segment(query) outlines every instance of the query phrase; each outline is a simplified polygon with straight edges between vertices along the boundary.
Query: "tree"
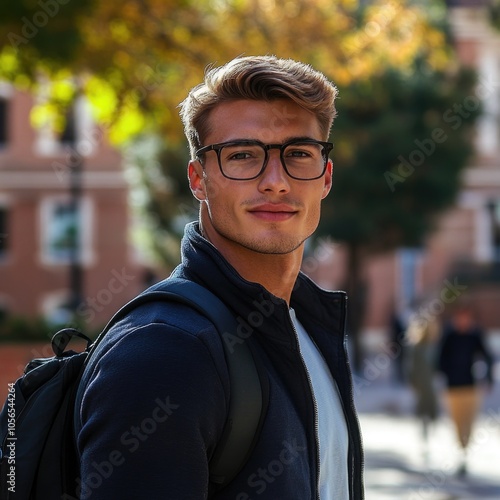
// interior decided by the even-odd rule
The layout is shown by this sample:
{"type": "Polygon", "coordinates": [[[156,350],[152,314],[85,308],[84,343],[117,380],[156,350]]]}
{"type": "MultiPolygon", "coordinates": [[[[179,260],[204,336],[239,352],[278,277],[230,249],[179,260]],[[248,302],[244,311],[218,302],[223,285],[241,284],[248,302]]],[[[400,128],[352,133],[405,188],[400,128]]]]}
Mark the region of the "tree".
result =
{"type": "Polygon", "coordinates": [[[282,57],[293,57],[309,62],[342,85],[378,74],[385,67],[409,68],[416,55],[423,55],[433,68],[443,67],[448,60],[444,34],[431,23],[425,10],[408,1],[375,1],[367,7],[356,0],[295,0],[283,4],[268,0],[125,0],[121,2],[90,0],[75,3],[59,0],[19,0],[14,8],[5,1],[0,7],[0,77],[13,82],[36,85],[42,73],[55,82],[64,81],[63,89],[53,84],[52,98],[65,106],[71,98],[67,85],[71,75],[79,75],[75,91],[82,88],[92,103],[96,117],[108,130],[113,141],[120,143],[141,132],[159,131],[172,143],[177,143],[182,136],[177,115],[177,106],[189,88],[201,80],[204,68],[209,64],[222,63],[240,54],[274,53],[282,57]]]}
{"type": "Polygon", "coordinates": [[[294,0],[283,3],[270,0],[125,0],[121,1],[83,0],[75,4],[60,0],[19,0],[14,10],[11,4],[0,4],[0,78],[36,89],[43,82],[48,100],[33,110],[35,123],[50,121],[62,128],[61,116],[77,92],[85,92],[97,120],[115,144],[123,146],[148,144],[148,137],[162,137],[154,146],[155,156],[142,155],[139,161],[128,156],[140,169],[149,212],[154,215],[157,246],[165,262],[172,262],[169,241],[179,219],[193,209],[190,193],[181,189],[187,155],[176,108],[189,88],[201,81],[205,67],[212,63],[221,64],[240,54],[271,53],[308,62],[331,78],[341,88],[340,113],[334,129],[336,173],[332,204],[326,201],[322,229],[350,244],[353,281],[357,279],[357,262],[366,254],[421,240],[436,213],[452,202],[457,189],[459,172],[469,151],[469,129],[477,110],[466,117],[455,111],[472,87],[472,78],[456,70],[443,21],[446,12],[444,2],[408,0],[294,0]],[[28,22],[36,26],[31,37],[22,32],[28,22]],[[25,35],[22,43],[11,34],[25,35]]]}
{"type": "MultiPolygon", "coordinates": [[[[457,73],[430,72],[421,67],[410,75],[390,70],[376,78],[355,83],[340,90],[339,113],[333,132],[335,168],[333,193],[324,202],[320,232],[346,244],[349,256],[348,281],[346,285],[351,301],[350,329],[355,341],[363,319],[364,299],[367,292],[360,270],[361,263],[367,256],[405,246],[422,246],[438,215],[453,203],[460,187],[460,175],[472,152],[472,126],[480,111],[481,98],[488,89],[475,88],[475,75],[469,70],[461,70],[457,73]]],[[[359,344],[355,350],[357,364],[360,358],[359,344]]]]}

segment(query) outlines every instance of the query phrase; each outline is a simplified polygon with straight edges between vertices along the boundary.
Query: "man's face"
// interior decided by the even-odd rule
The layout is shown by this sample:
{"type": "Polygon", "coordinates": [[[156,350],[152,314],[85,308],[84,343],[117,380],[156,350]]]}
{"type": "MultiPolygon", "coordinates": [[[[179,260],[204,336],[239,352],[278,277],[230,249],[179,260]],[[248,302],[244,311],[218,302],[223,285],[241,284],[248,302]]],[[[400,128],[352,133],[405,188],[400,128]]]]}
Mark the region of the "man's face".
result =
{"type": "Polygon", "coordinates": [[[474,320],[472,312],[466,309],[458,310],[455,314],[453,318],[453,322],[456,328],[459,332],[464,333],[468,332],[473,326],[474,320]]]}
{"type": "MultiPolygon", "coordinates": [[[[251,180],[231,180],[224,177],[219,169],[216,151],[206,152],[203,169],[199,161],[191,162],[189,166],[189,176],[192,193],[202,202],[201,221],[203,232],[211,242],[224,253],[224,248],[235,251],[244,249],[263,254],[285,254],[295,251],[313,233],[319,222],[321,201],[331,189],[332,165],[329,160],[326,174],[317,180],[295,180],[287,175],[281,163],[279,150],[271,148],[266,169],[258,178],[251,180]]],[[[209,132],[204,141],[204,146],[223,142],[239,140],[257,140],[267,144],[283,143],[295,138],[324,140],[316,117],[290,100],[262,101],[239,100],[218,105],[210,114],[209,132]]]]}

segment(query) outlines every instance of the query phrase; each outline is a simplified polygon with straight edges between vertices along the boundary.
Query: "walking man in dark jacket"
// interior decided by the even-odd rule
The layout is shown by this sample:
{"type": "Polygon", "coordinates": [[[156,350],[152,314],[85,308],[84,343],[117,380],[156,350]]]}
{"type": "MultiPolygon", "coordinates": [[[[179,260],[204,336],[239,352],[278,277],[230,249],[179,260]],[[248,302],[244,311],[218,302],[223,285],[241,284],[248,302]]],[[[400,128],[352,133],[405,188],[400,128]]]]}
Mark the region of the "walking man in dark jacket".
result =
{"type": "Polygon", "coordinates": [[[88,499],[166,499],[359,500],[363,499],[361,438],[355,409],[344,335],[346,295],[322,290],[300,272],[305,240],[313,234],[319,222],[321,201],[328,195],[332,184],[331,144],[327,142],[335,113],[336,88],[321,74],[304,63],[264,56],[239,58],[208,72],[203,83],[193,89],[180,107],[191,154],[187,175],[193,195],[200,201],[199,222],[187,224],[182,244],[182,262],[171,275],[199,283],[219,297],[241,324],[241,337],[234,340],[248,342],[256,359],[262,380],[264,408],[256,440],[247,461],[229,484],[220,490],[210,484],[209,463],[224,428],[231,388],[220,337],[210,321],[183,304],[151,304],[139,307],[115,326],[103,340],[98,360],[87,374],[80,412],[78,435],[82,489],[88,499]]]}

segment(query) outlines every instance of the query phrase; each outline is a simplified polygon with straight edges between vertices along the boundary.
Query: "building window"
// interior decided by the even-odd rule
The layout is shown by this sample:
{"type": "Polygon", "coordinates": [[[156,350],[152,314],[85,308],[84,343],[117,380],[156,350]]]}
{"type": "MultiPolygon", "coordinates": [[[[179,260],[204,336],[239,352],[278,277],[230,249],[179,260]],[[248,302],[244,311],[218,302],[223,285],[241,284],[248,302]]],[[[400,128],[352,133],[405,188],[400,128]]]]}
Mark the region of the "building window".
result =
{"type": "Polygon", "coordinates": [[[53,156],[66,155],[69,149],[77,149],[84,148],[81,154],[87,157],[93,155],[99,144],[99,140],[95,140],[95,125],[93,121],[90,106],[83,97],[78,97],[68,109],[66,113],[64,128],[61,132],[57,133],[53,125],[47,124],[37,130],[37,136],[35,144],[35,149],[36,153],[42,156],[53,156]]]}
{"type": "Polygon", "coordinates": [[[9,213],[6,207],[0,206],[0,259],[4,258],[7,254],[8,246],[7,240],[8,234],[8,221],[9,213]]]}
{"type": "Polygon", "coordinates": [[[0,260],[7,254],[8,246],[8,211],[6,207],[0,206],[0,260]]]}
{"type": "Polygon", "coordinates": [[[488,203],[488,208],[490,212],[491,220],[491,234],[492,250],[493,262],[500,262],[500,200],[493,200],[488,203]]]}
{"type": "Polygon", "coordinates": [[[81,246],[81,232],[79,229],[81,225],[79,214],[79,210],[69,202],[60,202],[54,204],[48,229],[49,232],[47,250],[53,260],[71,260],[72,256],[78,251],[81,246]]]}
{"type": "Polygon", "coordinates": [[[0,97],[0,147],[4,147],[7,143],[8,137],[8,103],[7,99],[0,97]]]}
{"type": "Polygon", "coordinates": [[[73,313],[71,307],[71,303],[70,294],[66,291],[59,291],[48,294],[44,299],[42,305],[42,313],[45,320],[55,327],[58,326],[67,325],[71,323],[73,319],[73,313]]]}
{"type": "Polygon", "coordinates": [[[419,294],[419,269],[422,251],[418,248],[401,248],[398,252],[399,255],[400,277],[399,289],[401,309],[407,308],[410,304],[414,303],[419,294]]]}
{"type": "Polygon", "coordinates": [[[82,199],[76,208],[69,198],[51,198],[44,200],[42,207],[41,235],[42,239],[42,259],[45,263],[54,264],[67,264],[73,262],[88,263],[90,258],[91,241],[90,221],[90,204],[88,199],[82,199]]]}
{"type": "Polygon", "coordinates": [[[67,111],[65,117],[65,126],[58,140],[64,145],[73,146],[77,143],[77,131],[76,116],[75,107],[73,104],[67,111]]]}

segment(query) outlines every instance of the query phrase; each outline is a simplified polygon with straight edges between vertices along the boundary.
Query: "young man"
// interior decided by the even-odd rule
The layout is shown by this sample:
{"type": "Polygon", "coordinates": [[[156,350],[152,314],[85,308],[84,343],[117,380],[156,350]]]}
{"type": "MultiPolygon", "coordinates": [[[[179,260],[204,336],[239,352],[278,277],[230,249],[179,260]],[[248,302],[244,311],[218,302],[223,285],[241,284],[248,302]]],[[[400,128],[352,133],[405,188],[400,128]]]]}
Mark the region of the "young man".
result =
{"type": "Polygon", "coordinates": [[[188,224],[182,244],[182,263],[171,275],[200,283],[220,298],[248,330],[245,336],[258,363],[264,389],[264,410],[256,442],[246,463],[229,485],[218,491],[209,482],[209,462],[223,431],[231,389],[221,339],[210,321],[181,304],[151,304],[135,310],[105,336],[99,359],[86,379],[86,387],[81,404],[78,443],[81,458],[82,492],[93,500],[114,498],[179,499],[359,500],[363,498],[361,437],[353,403],[352,386],[344,340],[345,294],[320,289],[300,272],[305,240],[312,235],[318,225],[321,201],[329,193],[332,182],[331,144],[327,142],[335,111],[336,88],[320,73],[299,62],[267,57],[242,57],[208,72],[204,83],[194,88],[180,108],[191,152],[188,174],[192,194],[201,202],[199,222],[188,224]]]}

